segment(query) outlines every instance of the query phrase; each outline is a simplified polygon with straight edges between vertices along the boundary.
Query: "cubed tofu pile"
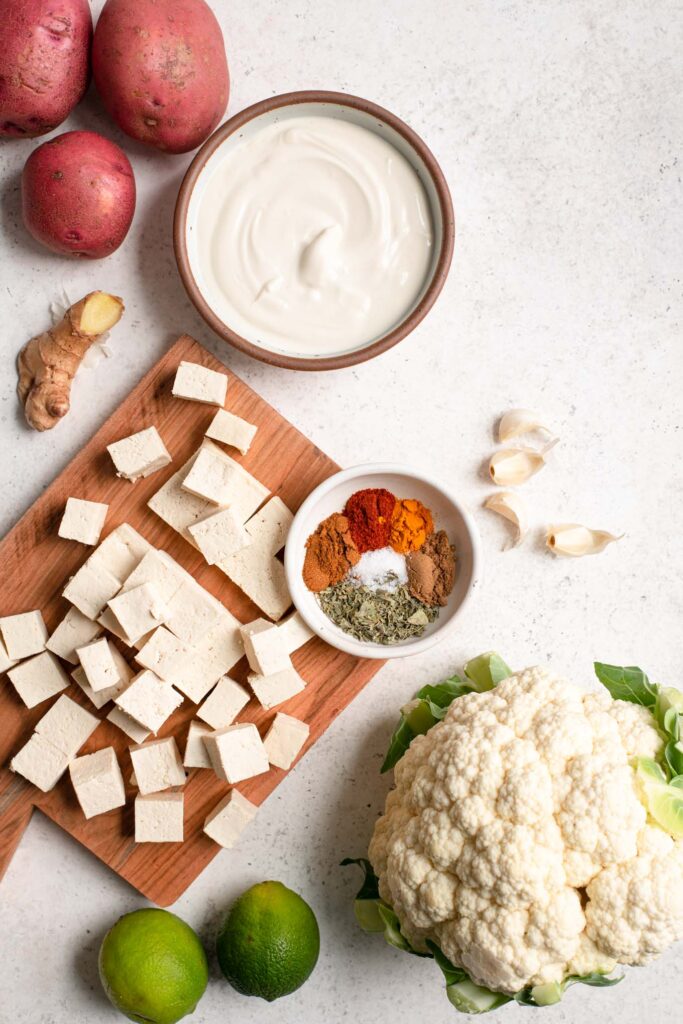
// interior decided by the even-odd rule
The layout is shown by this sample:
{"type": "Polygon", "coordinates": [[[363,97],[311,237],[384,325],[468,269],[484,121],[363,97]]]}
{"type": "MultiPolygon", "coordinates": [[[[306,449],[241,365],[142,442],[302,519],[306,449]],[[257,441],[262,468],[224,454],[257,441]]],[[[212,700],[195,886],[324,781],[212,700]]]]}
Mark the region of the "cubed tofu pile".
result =
{"type": "MultiPolygon", "coordinates": [[[[137,842],[183,842],[185,769],[209,769],[231,786],[275,768],[288,770],[309,738],[308,724],[277,711],[263,739],[253,723],[236,721],[253,696],[268,710],[301,692],[305,686],[289,656],[313,635],[296,612],[279,623],[290,602],[277,552],[282,548],[293,516],[283,503],[212,441],[205,439],[196,453],[150,500],[149,507],[231,578],[269,616],[243,625],[166,552],[153,547],[127,523],[116,527],[94,550],[63,589],[69,609],[50,635],[39,609],[0,618],[0,667],[28,708],[62,694],[37,724],[31,738],[13,757],[10,767],[47,793],[68,770],[78,803],[87,819],[122,806],[126,798],[121,766],[112,746],[78,756],[102,720],[63,693],[72,680],[95,709],[128,737],[135,786],[135,837],[137,842]],[[155,738],[185,699],[198,706],[186,736],[182,759],[174,736],[155,738]],[[246,654],[249,663],[248,690],[226,674],[246,654]]],[[[180,363],[172,394],[181,399],[220,406],[206,434],[246,453],[257,429],[224,409],[228,376],[191,363],[180,363]]],[[[130,481],[146,477],[172,460],[154,426],[108,446],[117,474],[130,481]]],[[[224,848],[233,845],[257,808],[233,788],[206,817],[205,832],[224,848]]],[[[97,545],[108,506],[70,497],[59,530],[60,537],[97,545]]]]}

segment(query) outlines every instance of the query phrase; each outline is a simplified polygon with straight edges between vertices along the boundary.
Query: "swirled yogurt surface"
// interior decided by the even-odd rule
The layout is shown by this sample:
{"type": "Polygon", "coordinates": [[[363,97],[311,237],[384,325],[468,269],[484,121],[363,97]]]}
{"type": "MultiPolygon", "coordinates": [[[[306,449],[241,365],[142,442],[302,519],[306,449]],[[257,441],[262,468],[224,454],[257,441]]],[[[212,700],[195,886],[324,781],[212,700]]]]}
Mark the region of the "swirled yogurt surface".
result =
{"type": "Polygon", "coordinates": [[[326,116],[302,116],[270,123],[229,149],[219,158],[200,199],[195,224],[194,250],[202,281],[202,291],[217,315],[234,331],[251,342],[292,354],[327,355],[360,347],[385,334],[416,304],[426,282],[432,258],[433,232],[427,195],[414,168],[395,147],[370,129],[326,116]]]}

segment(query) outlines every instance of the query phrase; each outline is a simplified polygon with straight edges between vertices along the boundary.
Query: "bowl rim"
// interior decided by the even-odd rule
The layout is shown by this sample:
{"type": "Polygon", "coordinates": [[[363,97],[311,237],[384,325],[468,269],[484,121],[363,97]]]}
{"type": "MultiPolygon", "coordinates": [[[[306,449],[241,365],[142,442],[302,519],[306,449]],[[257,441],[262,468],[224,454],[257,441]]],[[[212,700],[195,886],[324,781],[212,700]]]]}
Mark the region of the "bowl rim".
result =
{"type": "Polygon", "coordinates": [[[284,554],[285,574],[294,607],[311,630],[328,644],[345,653],[371,660],[388,660],[420,654],[440,643],[452,630],[464,610],[471,602],[474,592],[482,586],[482,549],[478,529],[470,511],[454,496],[452,492],[433,476],[401,463],[362,463],[333,474],[317,486],[307,497],[296,512],[290,528],[284,554]],[[297,522],[301,523],[319,500],[335,486],[365,475],[386,475],[390,474],[410,477],[432,487],[443,495],[461,517],[469,539],[472,565],[471,578],[462,599],[449,619],[445,621],[432,633],[402,646],[391,647],[371,646],[355,639],[328,635],[327,631],[321,630],[314,618],[308,616],[297,602],[296,594],[304,586],[299,568],[295,563],[296,555],[293,544],[297,522]]]}
{"type": "Polygon", "coordinates": [[[342,92],[322,90],[303,90],[284,93],[258,101],[235,114],[215,130],[197,152],[186,172],[179,190],[174,212],[173,247],[180,276],[189,298],[201,316],[217,335],[240,351],[260,361],[282,368],[304,370],[333,370],[362,363],[390,349],[415,329],[432,307],[444,286],[452,260],[455,232],[455,218],[451,196],[445,177],[436,158],[421,137],[397,116],[378,104],[360,97],[342,92]],[[187,218],[192,193],[207,162],[216,149],[231,135],[256,117],[274,110],[303,103],[316,103],[352,107],[381,120],[403,137],[424,162],[436,190],[442,221],[442,236],[440,249],[431,279],[420,301],[400,323],[382,337],[361,348],[347,353],[318,357],[300,357],[272,351],[251,342],[235,332],[216,315],[204,298],[191,270],[186,237],[187,218]]]}

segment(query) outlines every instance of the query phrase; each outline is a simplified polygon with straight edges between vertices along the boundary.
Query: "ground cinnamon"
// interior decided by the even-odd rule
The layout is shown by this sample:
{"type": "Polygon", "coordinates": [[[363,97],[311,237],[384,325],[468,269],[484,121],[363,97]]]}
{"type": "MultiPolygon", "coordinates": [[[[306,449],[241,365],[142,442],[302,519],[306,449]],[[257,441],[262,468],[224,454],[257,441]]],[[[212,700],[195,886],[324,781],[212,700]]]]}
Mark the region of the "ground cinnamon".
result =
{"type": "Polygon", "coordinates": [[[360,553],[351,535],[349,521],[346,516],[335,513],[320,523],[316,531],[307,539],[303,573],[303,579],[309,590],[318,593],[339,582],[345,577],[350,567],[358,564],[360,553]]]}
{"type": "Polygon", "coordinates": [[[428,538],[420,550],[407,554],[406,561],[410,593],[418,600],[431,607],[438,605],[444,607],[454,586],[456,567],[455,551],[443,529],[428,538]]]}

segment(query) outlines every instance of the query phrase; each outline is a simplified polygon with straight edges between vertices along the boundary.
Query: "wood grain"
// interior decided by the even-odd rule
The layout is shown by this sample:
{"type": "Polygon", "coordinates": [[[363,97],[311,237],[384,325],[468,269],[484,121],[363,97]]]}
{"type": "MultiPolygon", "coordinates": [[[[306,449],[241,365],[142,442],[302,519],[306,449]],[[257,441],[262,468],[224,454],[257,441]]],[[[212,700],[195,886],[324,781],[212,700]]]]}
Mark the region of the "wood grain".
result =
{"type": "MultiPolygon", "coordinates": [[[[40,608],[51,631],[69,607],[61,595],[65,583],[92,550],[57,537],[57,527],[68,495],[110,504],[104,533],[127,521],[155,546],[165,549],[244,623],[261,613],[216,567],[206,565],[200,554],[146,507],[149,498],[197,448],[216,409],[172,398],[171,385],[178,363],[184,358],[221,371],[225,368],[194,340],[185,334],[151,370],[78,455],[0,543],[0,564],[3,568],[0,616],[40,608]],[[133,484],[116,478],[105,445],[155,423],[173,457],[173,465],[133,484]]],[[[4,871],[36,806],[154,903],[166,907],[175,901],[221,849],[201,831],[205,815],[230,788],[209,770],[193,770],[185,787],[185,843],[136,845],[133,840],[133,789],[129,787],[126,808],[85,821],[67,776],[47,795],[10,773],[6,766],[51,704],[46,702],[28,711],[6,678],[0,686],[0,878],[4,871]]],[[[229,452],[295,512],[310,491],[339,467],[236,376],[231,373],[226,408],[259,426],[252,448],[245,457],[229,452]]],[[[380,668],[382,663],[344,655],[315,638],[293,655],[293,662],[309,686],[281,708],[310,723],[308,749],[380,668]]],[[[104,719],[81,753],[114,745],[126,779],[131,775],[128,738],[104,719]]],[[[286,774],[276,768],[239,786],[247,798],[260,805],[286,774]]],[[[182,750],[195,707],[187,699],[158,735],[175,735],[182,750]]],[[[239,720],[254,721],[262,733],[274,715],[252,701],[239,720]]],[[[247,667],[245,658],[229,674],[243,682],[247,667]]],[[[93,711],[75,683],[66,692],[93,711]]]]}

